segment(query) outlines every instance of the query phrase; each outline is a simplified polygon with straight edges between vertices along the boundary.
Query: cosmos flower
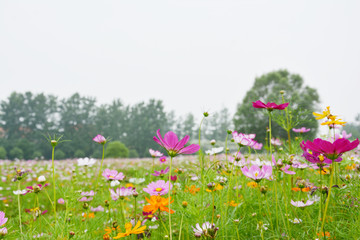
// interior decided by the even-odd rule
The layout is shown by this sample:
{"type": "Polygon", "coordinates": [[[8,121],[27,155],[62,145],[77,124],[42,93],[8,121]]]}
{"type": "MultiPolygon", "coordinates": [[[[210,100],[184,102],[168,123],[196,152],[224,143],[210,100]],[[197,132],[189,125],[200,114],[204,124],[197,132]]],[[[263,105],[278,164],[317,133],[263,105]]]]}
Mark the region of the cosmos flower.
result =
{"type": "Polygon", "coordinates": [[[268,111],[272,111],[274,109],[280,110],[284,110],[289,104],[290,103],[285,103],[278,105],[277,104],[273,102],[269,102],[266,104],[259,100],[255,101],[257,102],[252,102],[254,108],[264,108],[268,110],[268,111]]]}
{"type": "Polygon", "coordinates": [[[96,162],[96,160],[92,158],[87,158],[87,157],[85,158],[81,158],[77,159],[78,165],[79,166],[91,166],[95,164],[96,162]]]}
{"type": "Polygon", "coordinates": [[[163,156],[159,158],[160,164],[163,164],[167,162],[167,160],[166,156],[163,156]]]}
{"type": "Polygon", "coordinates": [[[310,131],[310,128],[307,128],[303,127],[298,129],[293,128],[292,130],[297,133],[305,133],[310,131]]]}
{"type": "Polygon", "coordinates": [[[126,187],[120,187],[122,188],[117,188],[115,192],[113,189],[108,189],[110,190],[111,198],[115,201],[119,199],[123,199],[127,196],[128,196],[132,195],[133,189],[132,187],[124,188],[126,187]]]}
{"type": "Polygon", "coordinates": [[[164,155],[159,151],[151,149],[149,149],[149,152],[152,157],[155,158],[156,157],[160,157],[164,155]]]}
{"type": "Polygon", "coordinates": [[[260,167],[256,165],[252,165],[249,170],[247,166],[241,168],[242,173],[247,177],[252,179],[257,182],[261,181],[262,179],[267,178],[267,179],[272,176],[272,167],[267,165],[266,165],[261,168],[260,167]]]}
{"type": "Polygon", "coordinates": [[[271,144],[277,146],[281,146],[282,144],[279,138],[274,139],[273,137],[271,140],[271,144]]]}
{"type": "Polygon", "coordinates": [[[235,143],[237,143],[240,147],[245,146],[250,146],[256,144],[253,141],[256,135],[254,134],[250,134],[238,133],[237,131],[233,131],[232,134],[233,139],[235,143]]]}
{"type": "Polygon", "coordinates": [[[122,181],[125,177],[123,173],[121,172],[118,173],[116,170],[105,169],[103,173],[102,174],[106,179],[110,181],[115,180],[122,181]]]}
{"type": "MultiPolygon", "coordinates": [[[[159,180],[155,182],[151,182],[147,187],[148,188],[143,188],[143,190],[151,195],[164,195],[168,193],[169,191],[169,184],[168,180],[166,183],[164,180],[159,180]]],[[[172,185],[170,182],[170,190],[172,189],[172,185]]]]}
{"type": "Polygon", "coordinates": [[[314,202],[315,201],[307,200],[306,203],[302,201],[296,201],[296,202],[292,200],[291,199],[291,204],[296,207],[304,208],[304,207],[312,205],[314,202]]]}
{"type": "Polygon", "coordinates": [[[199,237],[203,236],[203,234],[205,238],[210,237],[208,238],[214,239],[216,235],[216,234],[219,229],[217,226],[216,228],[214,222],[212,225],[210,222],[206,222],[202,224],[200,228],[200,224],[198,222],[195,226],[195,227],[196,228],[192,227],[194,232],[194,236],[199,237]]]}
{"type": "Polygon", "coordinates": [[[346,139],[341,138],[336,140],[332,143],[328,141],[317,138],[312,142],[308,140],[307,142],[302,141],[301,146],[303,150],[305,150],[303,149],[309,150],[314,153],[322,154],[327,158],[331,160],[337,161],[341,161],[342,159],[341,158],[342,154],[348,151],[355,149],[359,144],[359,140],[357,139],[352,142],[346,139]]]}
{"type": "Polygon", "coordinates": [[[332,116],[334,115],[331,115],[330,110],[330,106],[329,106],[321,113],[317,113],[313,112],[313,114],[316,118],[314,119],[319,120],[320,120],[324,118],[328,118],[328,120],[330,116],[332,116]]]}
{"type": "Polygon", "coordinates": [[[197,144],[192,144],[188,146],[185,147],[185,145],[188,141],[190,137],[187,135],[181,140],[179,141],[177,136],[174,132],[170,131],[165,134],[163,139],[160,133],[160,129],[158,129],[157,132],[157,137],[154,136],[153,139],[156,142],[167,151],[167,152],[170,157],[174,157],[181,154],[191,154],[197,152],[200,148],[201,147],[197,144]]]}
{"type": "Polygon", "coordinates": [[[167,207],[166,206],[173,202],[173,200],[170,202],[169,200],[172,198],[163,198],[157,195],[152,195],[149,199],[145,197],[146,201],[150,204],[143,207],[143,209],[144,212],[150,212],[153,214],[159,210],[162,211],[170,212],[171,214],[175,212],[167,207]]]}
{"type": "Polygon", "coordinates": [[[155,172],[151,175],[155,176],[159,176],[162,177],[169,172],[169,167],[165,168],[167,169],[163,169],[160,171],[153,171],[155,172]]]}
{"type": "Polygon", "coordinates": [[[101,135],[97,135],[93,138],[93,142],[94,141],[98,143],[103,145],[106,144],[107,141],[105,137],[101,135]]]}
{"type": "Polygon", "coordinates": [[[0,226],[3,226],[8,220],[8,218],[5,218],[5,213],[1,211],[0,212],[0,226]]]}
{"type": "Polygon", "coordinates": [[[116,237],[113,237],[113,239],[118,239],[124,237],[126,237],[132,234],[136,234],[135,235],[144,233],[144,231],[146,228],[146,226],[141,226],[141,221],[138,221],[136,225],[132,229],[133,225],[130,222],[125,224],[125,233],[123,233],[119,232],[116,237]]]}
{"type": "Polygon", "coordinates": [[[223,147],[219,147],[217,148],[213,148],[210,150],[205,151],[206,154],[211,155],[215,155],[223,151],[224,149],[223,147]]]}

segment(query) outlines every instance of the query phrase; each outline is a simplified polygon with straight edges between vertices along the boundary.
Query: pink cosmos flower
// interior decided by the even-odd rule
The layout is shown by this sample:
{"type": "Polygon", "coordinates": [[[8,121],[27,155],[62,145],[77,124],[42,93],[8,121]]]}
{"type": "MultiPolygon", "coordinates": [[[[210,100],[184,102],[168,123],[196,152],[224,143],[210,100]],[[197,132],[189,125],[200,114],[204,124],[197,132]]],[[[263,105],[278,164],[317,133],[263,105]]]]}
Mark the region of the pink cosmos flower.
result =
{"type": "Polygon", "coordinates": [[[263,146],[263,144],[261,143],[259,143],[254,140],[253,139],[253,143],[251,147],[255,150],[261,150],[263,146]]]}
{"type": "Polygon", "coordinates": [[[296,172],[292,171],[287,170],[292,166],[286,164],[284,167],[284,164],[280,158],[277,162],[275,159],[274,155],[272,155],[272,161],[274,165],[275,166],[281,171],[287,174],[292,175],[296,174],[296,172]]]}
{"type": "Polygon", "coordinates": [[[90,208],[90,211],[95,212],[103,212],[104,210],[104,209],[100,204],[99,206],[95,208],[93,207],[90,208]]]}
{"type": "Polygon", "coordinates": [[[5,218],[5,213],[1,211],[0,212],[0,226],[4,225],[6,223],[8,219],[9,218],[5,218]]]}
{"type": "Polygon", "coordinates": [[[93,138],[93,142],[94,141],[100,144],[105,144],[107,141],[105,137],[101,135],[97,135],[93,138]]]}
{"type": "Polygon", "coordinates": [[[103,176],[109,181],[115,180],[122,181],[125,177],[123,173],[121,172],[118,173],[116,170],[105,169],[103,173],[102,172],[102,176],[103,176]]]}
{"type": "Polygon", "coordinates": [[[272,166],[264,165],[261,169],[260,167],[256,165],[252,165],[249,170],[247,166],[246,166],[241,169],[242,172],[245,176],[250,178],[257,182],[259,182],[264,178],[265,178],[269,179],[272,175],[272,166]]]}
{"type": "Polygon", "coordinates": [[[151,175],[155,176],[159,176],[162,177],[169,172],[169,167],[165,168],[167,169],[163,169],[160,171],[153,171],[155,172],[151,175]]]}
{"type": "Polygon", "coordinates": [[[342,159],[341,157],[343,153],[355,149],[359,144],[359,140],[357,139],[352,142],[348,140],[343,138],[339,139],[336,140],[332,143],[328,141],[317,138],[312,142],[308,140],[307,142],[302,141],[301,145],[302,149],[306,149],[311,151],[313,153],[322,154],[327,158],[331,160],[337,161],[341,161],[342,159]]]}
{"type": "Polygon", "coordinates": [[[291,204],[296,207],[304,208],[304,207],[312,205],[314,202],[315,201],[307,200],[305,204],[303,201],[296,201],[296,202],[292,200],[291,199],[291,204]]]}
{"type": "Polygon", "coordinates": [[[93,200],[93,197],[83,197],[78,200],[80,202],[88,202],[93,200]]]}
{"type": "Polygon", "coordinates": [[[160,163],[162,164],[166,163],[167,159],[165,156],[163,156],[159,158],[160,163]]]}
{"type": "Polygon", "coordinates": [[[165,134],[163,139],[160,133],[160,129],[158,129],[157,132],[157,137],[154,136],[153,139],[156,142],[167,151],[167,152],[170,157],[174,157],[180,154],[191,154],[197,152],[200,148],[201,147],[197,144],[192,144],[186,147],[185,146],[189,139],[189,136],[187,135],[181,140],[179,141],[177,136],[174,132],[170,131],[165,134]]]}
{"type": "Polygon", "coordinates": [[[132,187],[124,188],[126,187],[120,187],[122,188],[117,188],[115,192],[113,189],[108,189],[110,190],[111,198],[115,201],[119,199],[123,199],[127,196],[133,195],[132,194],[133,190],[132,187]]]}
{"type": "Polygon", "coordinates": [[[82,191],[81,196],[84,196],[77,201],[81,202],[88,202],[93,200],[93,195],[94,197],[95,193],[92,189],[90,192],[83,192],[82,191]]]}
{"type": "MultiPolygon", "coordinates": [[[[147,187],[148,188],[143,188],[143,190],[151,195],[164,195],[168,193],[169,191],[169,184],[168,180],[166,183],[164,180],[159,180],[155,182],[151,182],[147,187]]],[[[170,182],[170,190],[172,189],[172,185],[170,182]]]]}
{"type": "Polygon", "coordinates": [[[3,228],[1,228],[0,231],[0,236],[5,236],[8,232],[7,228],[5,227],[3,228]]]}
{"type": "Polygon", "coordinates": [[[273,137],[271,140],[271,144],[277,146],[281,146],[282,144],[279,138],[274,139],[273,137]]]}
{"type": "Polygon", "coordinates": [[[347,133],[344,129],[341,134],[342,135],[336,134],[335,135],[335,139],[340,139],[341,138],[348,139],[352,137],[352,134],[351,133],[347,134],[347,133]]]}
{"type": "Polygon", "coordinates": [[[83,192],[82,191],[81,196],[94,196],[95,194],[96,193],[92,190],[88,192],[83,192]]]}
{"type": "Polygon", "coordinates": [[[155,158],[156,157],[160,157],[164,155],[159,151],[153,150],[154,149],[149,149],[149,152],[151,156],[155,158]]]}
{"type": "Polygon", "coordinates": [[[59,198],[57,202],[60,204],[64,204],[65,202],[66,201],[62,198],[59,198]]]}
{"type": "Polygon", "coordinates": [[[299,129],[297,129],[293,128],[292,130],[297,133],[305,133],[310,131],[310,128],[307,128],[303,127],[299,129]]]}
{"type": "Polygon", "coordinates": [[[238,133],[237,131],[233,131],[232,134],[234,142],[241,146],[248,146],[253,145],[256,143],[252,140],[254,139],[256,135],[254,134],[250,134],[238,133]]]}
{"type": "Polygon", "coordinates": [[[252,102],[254,108],[265,108],[269,111],[272,111],[274,109],[280,110],[284,110],[289,104],[290,103],[286,103],[278,105],[276,103],[270,102],[269,102],[266,104],[259,100],[255,101],[257,102],[252,102]]]}

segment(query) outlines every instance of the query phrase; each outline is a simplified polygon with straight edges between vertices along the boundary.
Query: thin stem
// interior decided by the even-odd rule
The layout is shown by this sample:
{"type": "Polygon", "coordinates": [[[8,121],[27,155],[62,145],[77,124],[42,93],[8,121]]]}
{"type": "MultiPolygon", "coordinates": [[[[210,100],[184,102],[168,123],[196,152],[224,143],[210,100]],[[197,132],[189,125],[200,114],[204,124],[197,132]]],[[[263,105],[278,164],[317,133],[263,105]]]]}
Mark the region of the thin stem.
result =
{"type": "Polygon", "coordinates": [[[170,211],[171,207],[171,178],[172,166],[172,162],[173,158],[171,155],[170,159],[170,163],[169,176],[168,184],[169,183],[168,199],[169,201],[169,230],[170,240],[172,240],[172,232],[171,219],[171,215],[170,211]]]}
{"type": "MultiPolygon", "coordinates": [[[[21,239],[22,237],[22,233],[23,235],[22,228],[21,213],[21,207],[20,198],[20,194],[19,192],[18,194],[18,203],[19,219],[19,223],[21,235],[21,239]]],[[[18,180],[18,191],[20,192],[21,191],[20,186],[20,180],[18,180]]]]}
{"type": "Polygon", "coordinates": [[[269,116],[269,144],[270,158],[272,154],[272,147],[271,140],[272,136],[271,127],[271,118],[272,120],[271,116],[271,112],[268,112],[269,116]]]}
{"type": "MultiPolygon", "coordinates": [[[[323,231],[326,218],[327,209],[328,207],[331,196],[331,193],[333,181],[334,169],[332,165],[331,172],[331,176],[330,180],[329,191],[326,201],[323,217],[323,221],[322,222],[320,234],[322,234],[323,231]]],[[[325,232],[324,235],[325,237],[325,232]]]]}
{"type": "Polygon", "coordinates": [[[57,215],[56,206],[56,194],[55,177],[55,171],[54,160],[54,156],[55,146],[53,146],[52,151],[52,164],[53,180],[53,184],[54,198],[53,202],[54,204],[53,203],[54,210],[55,226],[56,226],[57,215]]]}
{"type": "Polygon", "coordinates": [[[181,221],[180,226],[179,236],[179,240],[181,240],[181,233],[182,229],[183,219],[184,213],[182,213],[181,221]]]}
{"type": "Polygon", "coordinates": [[[98,175],[95,187],[95,192],[97,189],[97,188],[99,180],[101,173],[102,168],[104,159],[105,145],[106,144],[102,144],[103,148],[102,155],[102,159],[101,164],[98,175]]]}

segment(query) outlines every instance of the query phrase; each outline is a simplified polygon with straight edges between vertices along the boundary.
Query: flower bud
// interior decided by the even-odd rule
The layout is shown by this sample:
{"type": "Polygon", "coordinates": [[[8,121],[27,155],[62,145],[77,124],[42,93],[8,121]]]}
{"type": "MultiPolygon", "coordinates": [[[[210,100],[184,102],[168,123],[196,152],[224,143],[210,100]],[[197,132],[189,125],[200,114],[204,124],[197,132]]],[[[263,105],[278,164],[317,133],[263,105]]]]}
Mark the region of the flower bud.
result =
{"type": "Polygon", "coordinates": [[[136,190],[133,190],[132,192],[132,196],[135,198],[137,198],[139,194],[136,190]]]}
{"type": "Polygon", "coordinates": [[[51,145],[54,147],[59,143],[55,140],[51,140],[51,145]]]}
{"type": "Polygon", "coordinates": [[[209,115],[209,113],[208,112],[204,112],[203,115],[204,117],[208,117],[209,115]]]}
{"type": "Polygon", "coordinates": [[[113,228],[117,228],[118,226],[118,222],[116,221],[115,220],[112,224],[113,228]]]}
{"type": "Polygon", "coordinates": [[[217,214],[216,217],[218,219],[222,216],[219,214],[217,214]]]}
{"type": "Polygon", "coordinates": [[[232,134],[232,130],[228,129],[227,132],[228,134],[232,134]]]}
{"type": "Polygon", "coordinates": [[[285,92],[286,91],[282,90],[280,92],[281,95],[285,94],[285,92]]]}
{"type": "Polygon", "coordinates": [[[83,205],[83,207],[84,209],[88,209],[89,208],[89,204],[85,202],[83,205]]]}
{"type": "Polygon", "coordinates": [[[262,194],[266,194],[268,190],[269,189],[265,186],[262,186],[260,187],[260,191],[262,194]]]}
{"type": "Polygon", "coordinates": [[[194,237],[197,238],[201,238],[202,236],[202,234],[197,232],[195,234],[194,232],[194,237]]]}
{"type": "Polygon", "coordinates": [[[207,184],[207,188],[210,190],[213,190],[215,187],[215,183],[213,182],[211,182],[207,184]]]}
{"type": "Polygon", "coordinates": [[[75,234],[75,232],[74,231],[70,231],[69,234],[69,238],[72,238],[75,234]]]}
{"type": "Polygon", "coordinates": [[[239,219],[235,219],[232,221],[236,224],[237,224],[241,221],[239,219]]]}
{"type": "Polygon", "coordinates": [[[188,202],[187,201],[183,201],[182,204],[183,208],[186,208],[188,206],[188,202]]]}
{"type": "Polygon", "coordinates": [[[109,201],[107,200],[104,201],[105,207],[109,207],[109,201]]]}
{"type": "Polygon", "coordinates": [[[40,187],[36,185],[34,187],[33,185],[34,193],[39,193],[40,191],[40,187]]]}

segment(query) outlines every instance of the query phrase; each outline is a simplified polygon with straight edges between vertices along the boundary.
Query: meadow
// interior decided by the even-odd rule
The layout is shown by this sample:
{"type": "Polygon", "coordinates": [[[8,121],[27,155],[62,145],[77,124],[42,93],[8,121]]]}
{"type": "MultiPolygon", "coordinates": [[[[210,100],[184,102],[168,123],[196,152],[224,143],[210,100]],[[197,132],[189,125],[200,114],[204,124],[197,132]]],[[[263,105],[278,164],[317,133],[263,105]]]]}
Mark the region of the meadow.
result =
{"type": "MultiPolygon", "coordinates": [[[[180,239],[360,239],[360,226],[359,139],[351,139],[351,134],[342,131],[337,127],[346,124],[330,112],[330,107],[314,115],[330,133],[325,137],[302,141],[309,129],[303,128],[286,128],[296,138],[279,139],[272,135],[271,128],[273,111],[284,111],[284,123],[289,125],[287,108],[288,104],[263,103],[256,100],[253,111],[262,111],[269,116],[268,141],[264,144],[259,143],[254,134],[228,130],[226,139],[216,139],[224,144],[218,144],[215,140],[211,142],[212,149],[204,151],[200,140],[201,124],[199,130],[199,141],[193,139],[194,144],[188,144],[190,140],[188,136],[181,138],[172,132],[164,133],[154,128],[154,139],[162,151],[149,149],[149,158],[133,159],[104,159],[104,151],[109,140],[101,135],[95,136],[93,140],[103,152],[102,159],[81,159],[41,161],[17,161],[1,160],[0,165],[1,170],[0,235],[5,239],[180,239]],[[232,147],[237,147],[237,151],[228,151],[232,147]]],[[[64,139],[60,136],[48,135],[49,151],[55,152],[57,147],[64,139]]],[[[208,116],[205,112],[203,120],[208,116]]]]}

